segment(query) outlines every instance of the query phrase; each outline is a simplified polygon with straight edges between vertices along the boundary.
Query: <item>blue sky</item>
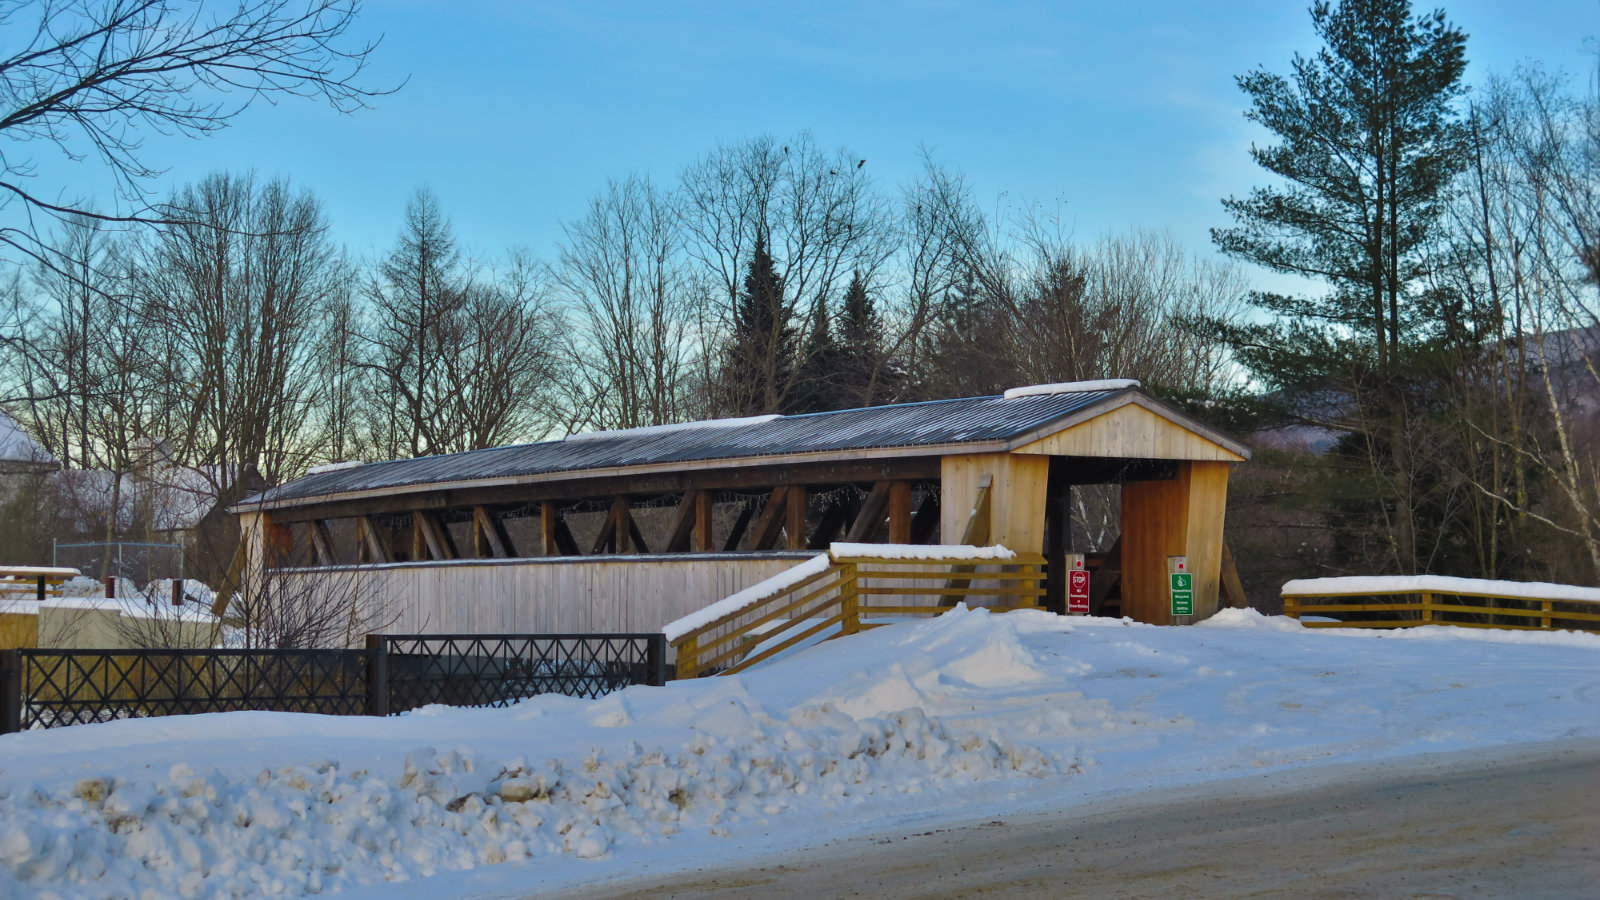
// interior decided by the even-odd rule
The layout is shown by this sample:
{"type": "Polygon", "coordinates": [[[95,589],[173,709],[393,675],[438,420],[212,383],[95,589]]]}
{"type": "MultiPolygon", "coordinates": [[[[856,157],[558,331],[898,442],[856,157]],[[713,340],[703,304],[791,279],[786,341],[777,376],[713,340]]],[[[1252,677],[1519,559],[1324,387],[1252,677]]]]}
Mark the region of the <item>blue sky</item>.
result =
{"type": "MultiPolygon", "coordinates": [[[[1258,134],[1240,116],[1245,103],[1232,78],[1258,65],[1286,73],[1292,54],[1316,49],[1304,2],[987,2],[742,4],[701,2],[437,2],[369,0],[356,31],[384,39],[372,59],[369,84],[405,86],[350,117],[301,101],[257,105],[221,135],[200,142],[150,136],[147,159],[166,170],[163,188],[223,169],[286,177],[324,198],[337,238],[362,258],[391,245],[407,198],[422,184],[433,189],[466,247],[491,256],[515,245],[552,258],[563,221],[574,219],[606,179],[643,171],[663,181],[718,143],[809,130],[822,147],[848,147],[889,190],[916,174],[920,147],[967,175],[987,207],[1040,203],[1082,240],[1132,227],[1169,228],[1185,246],[1210,254],[1207,228],[1227,223],[1217,200],[1262,180],[1245,153],[1258,134]]],[[[1600,0],[1458,0],[1445,6],[1450,18],[1468,32],[1472,82],[1531,58],[1592,80],[1600,0]]],[[[74,185],[95,184],[80,165],[74,185]]]]}

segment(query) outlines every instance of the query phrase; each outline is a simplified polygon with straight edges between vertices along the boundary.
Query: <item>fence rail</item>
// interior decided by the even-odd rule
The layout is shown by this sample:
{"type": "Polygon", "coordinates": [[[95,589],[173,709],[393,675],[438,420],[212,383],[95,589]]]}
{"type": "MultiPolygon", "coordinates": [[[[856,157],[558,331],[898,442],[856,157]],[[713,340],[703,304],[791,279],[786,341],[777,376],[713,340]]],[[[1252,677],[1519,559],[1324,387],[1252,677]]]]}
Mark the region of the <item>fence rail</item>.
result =
{"type": "Polygon", "coordinates": [[[1375,579],[1333,578],[1291,581],[1281,590],[1285,615],[1296,618],[1306,627],[1404,628],[1431,625],[1519,630],[1571,630],[1600,631],[1600,589],[1548,584],[1503,582],[1432,576],[1394,577],[1375,579]]]}
{"type": "Polygon", "coordinates": [[[809,562],[795,567],[793,578],[781,575],[723,602],[734,601],[726,613],[670,637],[677,654],[677,677],[686,678],[739,672],[803,641],[835,628],[837,634],[852,634],[888,623],[867,618],[939,615],[961,601],[980,602],[995,612],[1037,608],[1044,595],[1044,557],[1038,554],[1014,553],[1002,547],[984,549],[990,556],[964,554],[951,547],[948,555],[939,555],[939,547],[913,547],[916,557],[886,552],[883,556],[828,554],[827,565],[821,569],[809,562]]]}
{"type": "Polygon", "coordinates": [[[0,733],[128,718],[244,710],[302,712],[336,715],[387,715],[434,703],[463,706],[502,706],[546,692],[591,698],[631,684],[664,684],[665,640],[660,634],[588,635],[370,635],[365,648],[352,650],[0,650],[0,733]]]}

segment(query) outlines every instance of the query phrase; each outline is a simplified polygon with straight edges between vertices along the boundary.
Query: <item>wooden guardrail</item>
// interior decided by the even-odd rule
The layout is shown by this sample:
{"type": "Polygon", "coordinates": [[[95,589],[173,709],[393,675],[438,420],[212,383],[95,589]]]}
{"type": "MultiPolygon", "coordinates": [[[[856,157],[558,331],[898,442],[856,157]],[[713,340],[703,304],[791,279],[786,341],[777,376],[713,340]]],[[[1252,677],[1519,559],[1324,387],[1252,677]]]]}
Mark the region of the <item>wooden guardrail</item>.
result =
{"type": "Polygon", "coordinates": [[[978,602],[996,612],[1038,607],[1044,594],[1044,556],[1014,552],[1003,547],[834,544],[829,551],[666,626],[663,630],[677,654],[678,678],[739,672],[813,636],[836,629],[829,637],[857,632],[888,623],[863,618],[939,615],[961,602],[978,602]]]}
{"type": "Polygon", "coordinates": [[[1401,628],[1429,625],[1526,630],[1571,630],[1600,631],[1600,589],[1559,584],[1512,582],[1440,576],[1358,576],[1293,580],[1281,588],[1285,615],[1298,619],[1307,627],[1401,628]],[[1307,622],[1306,615],[1318,617],[1307,622]]]}

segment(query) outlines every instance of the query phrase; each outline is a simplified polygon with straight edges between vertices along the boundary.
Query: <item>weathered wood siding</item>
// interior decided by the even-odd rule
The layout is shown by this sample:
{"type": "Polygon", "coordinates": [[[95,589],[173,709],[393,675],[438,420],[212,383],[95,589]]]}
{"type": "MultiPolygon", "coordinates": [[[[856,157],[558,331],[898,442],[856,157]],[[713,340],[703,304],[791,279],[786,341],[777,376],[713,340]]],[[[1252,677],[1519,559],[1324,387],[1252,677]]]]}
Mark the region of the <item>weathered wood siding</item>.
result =
{"type": "Polygon", "coordinates": [[[371,603],[385,604],[396,620],[386,631],[393,633],[581,633],[658,631],[667,623],[788,568],[816,554],[807,552],[650,555],[646,556],[574,557],[405,563],[358,567],[345,566],[277,571],[275,578],[320,580],[338,592],[371,603]]]}

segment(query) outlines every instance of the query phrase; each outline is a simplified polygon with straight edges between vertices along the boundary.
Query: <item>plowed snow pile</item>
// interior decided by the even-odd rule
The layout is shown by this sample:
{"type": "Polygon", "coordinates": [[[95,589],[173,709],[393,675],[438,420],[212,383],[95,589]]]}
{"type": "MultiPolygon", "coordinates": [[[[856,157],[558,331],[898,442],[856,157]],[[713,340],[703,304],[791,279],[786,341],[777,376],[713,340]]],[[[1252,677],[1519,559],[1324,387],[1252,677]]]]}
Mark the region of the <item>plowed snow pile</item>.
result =
{"type": "Polygon", "coordinates": [[[0,737],[0,897],[271,897],[342,891],[348,896],[438,898],[622,874],[636,866],[719,858],[892,824],[1067,802],[1092,794],[1199,781],[1258,768],[1600,734],[1600,637],[1431,629],[1392,633],[1305,630],[1292,621],[1231,610],[1196,628],[1158,629],[1115,620],[1063,619],[1040,613],[989,614],[960,608],[938,619],[896,625],[798,652],[744,675],[630,689],[593,702],[546,696],[503,710],[428,709],[385,720],[246,713],[116,722],[0,737]]]}

